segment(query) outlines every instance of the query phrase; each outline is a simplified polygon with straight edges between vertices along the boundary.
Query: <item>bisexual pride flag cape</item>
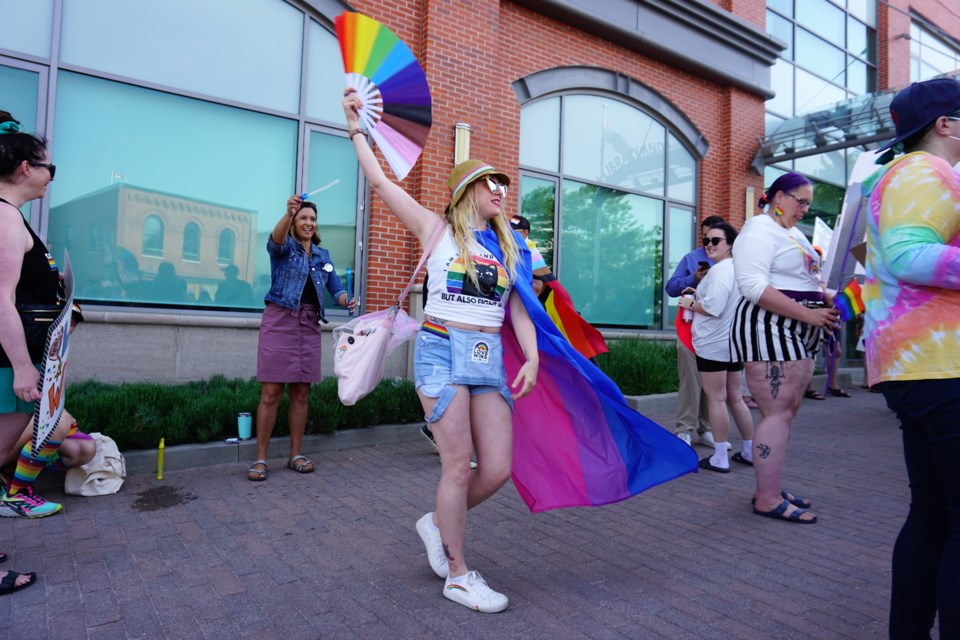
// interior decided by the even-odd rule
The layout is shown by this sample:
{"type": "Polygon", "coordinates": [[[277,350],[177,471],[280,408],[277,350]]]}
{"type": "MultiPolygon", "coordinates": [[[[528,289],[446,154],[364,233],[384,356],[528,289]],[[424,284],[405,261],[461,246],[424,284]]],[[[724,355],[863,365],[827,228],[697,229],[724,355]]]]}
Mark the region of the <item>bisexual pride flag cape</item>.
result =
{"type": "MultiPolygon", "coordinates": [[[[529,251],[519,234],[514,234],[521,252],[514,293],[519,295],[536,328],[540,365],[536,387],[531,393],[515,402],[513,417],[513,451],[512,478],[522,498],[533,512],[576,506],[596,506],[623,500],[664,482],[697,470],[698,458],[694,450],[667,430],[629,407],[618,387],[598,368],[585,358],[565,339],[542,307],[532,289],[529,251]]],[[[525,359],[508,318],[501,329],[508,382],[512,382],[525,359]]],[[[488,230],[477,234],[477,240],[500,260],[502,255],[495,232],[488,230]]]]}

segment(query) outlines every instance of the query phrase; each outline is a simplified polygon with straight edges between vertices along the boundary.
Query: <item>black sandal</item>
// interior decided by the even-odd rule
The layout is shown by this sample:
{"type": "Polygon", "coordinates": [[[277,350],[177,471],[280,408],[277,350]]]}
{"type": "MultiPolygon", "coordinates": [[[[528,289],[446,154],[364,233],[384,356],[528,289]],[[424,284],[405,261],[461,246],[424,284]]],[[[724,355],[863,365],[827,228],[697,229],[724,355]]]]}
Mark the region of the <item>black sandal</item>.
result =
{"type": "Polygon", "coordinates": [[[804,391],[804,398],[816,400],[824,400],[827,398],[822,394],[812,389],[804,391]]]}
{"type": "Polygon", "coordinates": [[[7,571],[6,574],[0,582],[0,596],[10,594],[29,587],[33,585],[37,582],[36,574],[32,572],[30,573],[22,574],[12,571],[7,571]],[[29,577],[30,581],[21,585],[16,585],[16,580],[22,575],[29,577]]]}
{"type": "Polygon", "coordinates": [[[851,396],[844,390],[840,388],[828,388],[828,393],[830,396],[837,397],[850,398],[851,396]]]}

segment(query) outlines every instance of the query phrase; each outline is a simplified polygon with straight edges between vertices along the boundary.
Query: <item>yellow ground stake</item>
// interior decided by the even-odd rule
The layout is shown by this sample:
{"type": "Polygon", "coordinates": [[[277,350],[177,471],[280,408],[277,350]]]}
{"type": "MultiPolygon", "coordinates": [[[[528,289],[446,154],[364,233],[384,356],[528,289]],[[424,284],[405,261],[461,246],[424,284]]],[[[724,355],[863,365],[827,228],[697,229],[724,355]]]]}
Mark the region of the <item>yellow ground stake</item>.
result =
{"type": "Polygon", "coordinates": [[[163,477],[164,455],[164,438],[161,438],[159,445],[158,451],[157,464],[157,479],[162,481],[163,477]]]}

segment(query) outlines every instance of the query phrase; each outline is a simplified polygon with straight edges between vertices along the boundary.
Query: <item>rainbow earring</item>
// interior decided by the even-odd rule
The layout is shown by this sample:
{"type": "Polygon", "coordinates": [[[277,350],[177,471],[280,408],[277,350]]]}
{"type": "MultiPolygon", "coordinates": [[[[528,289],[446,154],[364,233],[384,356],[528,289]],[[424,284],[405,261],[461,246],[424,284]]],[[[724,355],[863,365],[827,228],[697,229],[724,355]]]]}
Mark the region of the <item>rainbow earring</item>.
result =
{"type": "Polygon", "coordinates": [[[783,210],[779,207],[775,207],[774,212],[777,217],[782,217],[784,214],[783,210]]]}

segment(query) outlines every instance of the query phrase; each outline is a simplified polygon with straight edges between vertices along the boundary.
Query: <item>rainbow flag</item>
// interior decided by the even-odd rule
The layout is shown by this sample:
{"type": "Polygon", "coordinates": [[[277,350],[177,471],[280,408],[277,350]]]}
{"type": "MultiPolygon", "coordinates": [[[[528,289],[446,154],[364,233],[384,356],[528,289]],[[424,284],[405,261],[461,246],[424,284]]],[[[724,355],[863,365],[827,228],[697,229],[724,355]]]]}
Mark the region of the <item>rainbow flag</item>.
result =
{"type": "Polygon", "coordinates": [[[862,298],[860,284],[856,279],[852,279],[848,285],[835,296],[834,303],[835,307],[839,310],[841,320],[845,322],[855,318],[858,314],[863,313],[865,308],[862,298]]]}
{"type": "Polygon", "coordinates": [[[572,299],[567,291],[557,279],[553,278],[544,281],[544,286],[539,298],[549,316],[561,333],[574,347],[581,354],[588,359],[607,352],[608,348],[601,333],[581,316],[576,310],[572,299]]]}
{"type": "MultiPolygon", "coordinates": [[[[514,234],[522,253],[514,290],[520,297],[536,328],[540,363],[537,385],[530,394],[516,401],[513,414],[513,449],[512,478],[522,498],[533,512],[576,506],[596,506],[623,500],[659,484],[697,470],[698,458],[694,450],[667,430],[629,407],[618,387],[598,368],[580,354],[561,334],[537,299],[531,286],[530,255],[519,234],[514,234]]],[[[508,316],[502,330],[507,381],[512,383],[524,359],[508,316]]],[[[489,230],[477,233],[477,238],[497,259],[503,259],[495,233],[489,230]]]]}

